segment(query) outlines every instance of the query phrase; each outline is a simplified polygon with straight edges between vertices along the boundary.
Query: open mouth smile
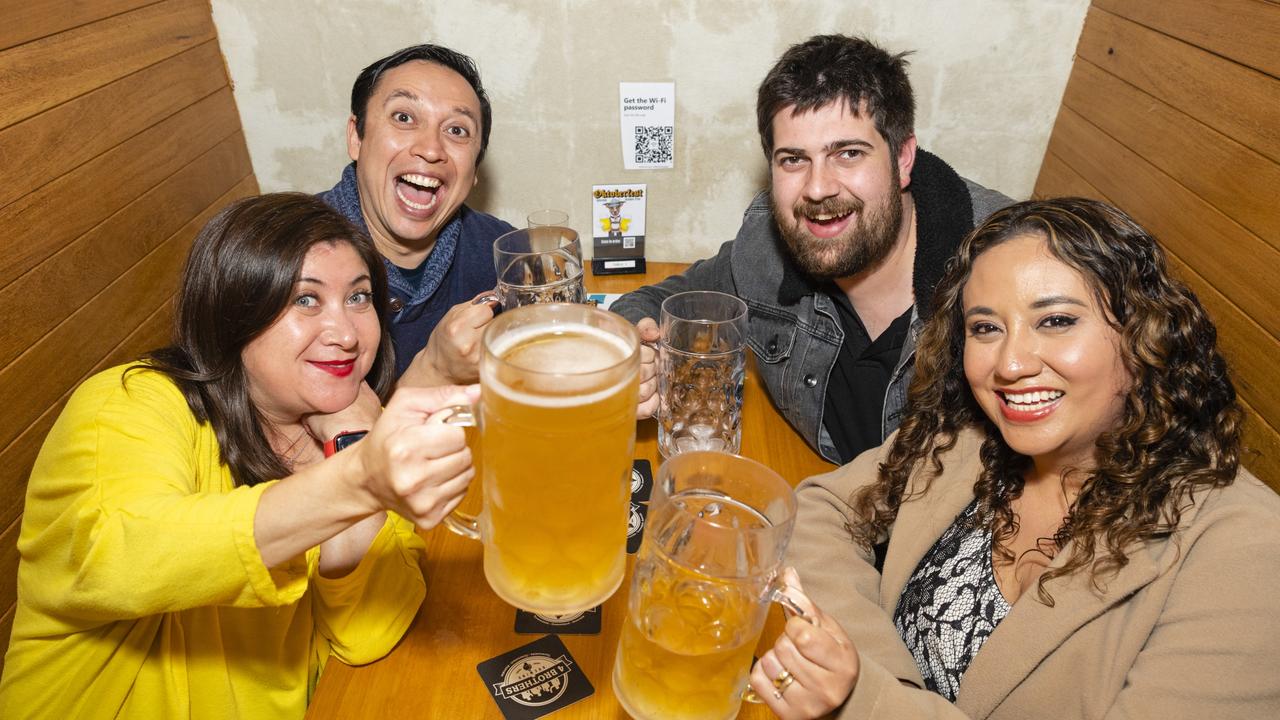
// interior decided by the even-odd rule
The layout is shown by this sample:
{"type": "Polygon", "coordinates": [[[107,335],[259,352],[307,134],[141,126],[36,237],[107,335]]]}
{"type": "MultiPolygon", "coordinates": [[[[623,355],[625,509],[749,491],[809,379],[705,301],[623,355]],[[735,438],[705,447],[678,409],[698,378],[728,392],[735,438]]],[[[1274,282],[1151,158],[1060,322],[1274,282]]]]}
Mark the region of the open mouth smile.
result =
{"type": "Polygon", "coordinates": [[[1029,390],[1020,392],[1006,391],[996,391],[996,395],[1001,399],[1000,408],[1004,416],[1011,421],[1022,422],[1028,422],[1040,419],[1053,412],[1060,403],[1061,398],[1065,396],[1065,392],[1060,390],[1029,390]]]}
{"type": "Polygon", "coordinates": [[[436,205],[437,193],[441,186],[441,181],[436,178],[414,173],[407,173],[396,178],[396,196],[409,210],[422,211],[430,210],[436,205]]]}

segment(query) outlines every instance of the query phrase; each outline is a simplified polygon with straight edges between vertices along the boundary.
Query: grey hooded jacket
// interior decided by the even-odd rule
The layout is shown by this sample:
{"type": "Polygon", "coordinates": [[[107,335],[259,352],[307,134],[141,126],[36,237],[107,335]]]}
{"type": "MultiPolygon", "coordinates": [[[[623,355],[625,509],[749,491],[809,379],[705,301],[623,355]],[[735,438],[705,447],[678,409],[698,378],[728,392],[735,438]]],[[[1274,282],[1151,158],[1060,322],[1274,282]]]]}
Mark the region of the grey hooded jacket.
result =
{"type": "MultiPolygon", "coordinates": [[[[624,295],[609,308],[636,323],[647,316],[658,320],[662,301],[673,294],[690,290],[714,290],[736,295],[746,302],[749,312],[749,345],[756,356],[761,379],[778,410],[811,446],[832,463],[841,461],[822,421],[828,380],[844,336],[833,300],[793,265],[772,218],[768,190],[759,193],[748,207],[735,240],[724,243],[716,256],[695,263],[684,273],[624,295]]],[[[960,177],[949,165],[930,153],[918,150],[909,188],[916,208],[917,246],[913,272],[914,306],[909,334],[888,385],[881,412],[881,440],[896,430],[901,418],[912,373],[916,342],[936,285],[964,235],[990,213],[1013,202],[1008,197],[960,177]]]]}

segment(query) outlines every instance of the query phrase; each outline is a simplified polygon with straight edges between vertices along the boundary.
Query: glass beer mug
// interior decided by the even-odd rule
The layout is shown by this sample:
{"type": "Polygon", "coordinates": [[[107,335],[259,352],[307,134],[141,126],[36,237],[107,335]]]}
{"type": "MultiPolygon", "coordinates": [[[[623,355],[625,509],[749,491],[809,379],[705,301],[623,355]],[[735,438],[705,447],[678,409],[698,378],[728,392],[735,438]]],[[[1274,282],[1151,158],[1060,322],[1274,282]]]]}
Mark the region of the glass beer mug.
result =
{"type": "Polygon", "coordinates": [[[717,720],[735,717],[746,692],[752,660],[771,600],[795,609],[779,588],[778,572],[795,521],[796,505],[791,486],[769,468],[746,458],[713,451],[693,451],[667,459],[659,471],[649,508],[648,525],[636,562],[614,668],[613,687],[620,704],[634,719],[651,720],[672,718],[717,720]]]}
{"type": "Polygon", "coordinates": [[[622,316],[579,304],[539,304],[508,310],[492,321],[483,334],[480,365],[481,397],[478,409],[460,407],[447,422],[478,426],[479,459],[476,464],[483,502],[478,519],[456,513],[447,522],[451,529],[484,542],[484,575],[496,594],[511,605],[534,613],[560,615],[583,611],[599,605],[618,588],[624,575],[630,475],[635,439],[635,406],[638,393],[639,335],[622,316]]]}

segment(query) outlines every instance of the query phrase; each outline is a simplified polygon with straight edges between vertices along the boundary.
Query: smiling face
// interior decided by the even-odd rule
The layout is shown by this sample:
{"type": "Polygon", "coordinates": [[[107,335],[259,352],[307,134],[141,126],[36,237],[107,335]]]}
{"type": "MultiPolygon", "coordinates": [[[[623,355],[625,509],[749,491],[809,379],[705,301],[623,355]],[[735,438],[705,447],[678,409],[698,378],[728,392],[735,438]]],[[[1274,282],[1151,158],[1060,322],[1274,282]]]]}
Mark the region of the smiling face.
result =
{"type": "Polygon", "coordinates": [[[902,190],[909,184],[916,146],[914,136],[907,139],[895,158],[877,129],[869,112],[854,114],[842,100],[808,112],[792,115],[793,106],[781,109],[772,120],[774,147],[771,157],[771,197],[774,217],[794,260],[806,273],[820,280],[852,276],[875,266],[889,254],[902,235],[902,190]]]}
{"type": "Polygon", "coordinates": [[[963,362],[966,378],[980,406],[1015,452],[1032,457],[1039,472],[1059,472],[1067,466],[1092,469],[1097,436],[1116,427],[1123,411],[1124,395],[1131,383],[1119,351],[1120,336],[1081,274],[1052,255],[1042,237],[1024,234],[987,250],[974,261],[970,277],[962,290],[965,333],[963,362]]]}
{"type": "Polygon", "coordinates": [[[415,267],[431,248],[441,228],[453,217],[476,183],[476,164],[481,148],[481,113],[479,97],[459,73],[436,63],[412,60],[382,74],[367,103],[363,137],[358,136],[354,115],[348,122],[348,151],[355,162],[362,213],[375,244],[387,259],[405,267],[415,267]]]}
{"type": "Polygon", "coordinates": [[[246,345],[241,354],[251,399],[256,407],[277,429],[296,424],[302,417],[315,413],[331,413],[351,405],[375,358],[381,334],[378,316],[373,306],[369,270],[349,242],[321,243],[312,246],[306,256],[289,305],[271,325],[246,345]]]}

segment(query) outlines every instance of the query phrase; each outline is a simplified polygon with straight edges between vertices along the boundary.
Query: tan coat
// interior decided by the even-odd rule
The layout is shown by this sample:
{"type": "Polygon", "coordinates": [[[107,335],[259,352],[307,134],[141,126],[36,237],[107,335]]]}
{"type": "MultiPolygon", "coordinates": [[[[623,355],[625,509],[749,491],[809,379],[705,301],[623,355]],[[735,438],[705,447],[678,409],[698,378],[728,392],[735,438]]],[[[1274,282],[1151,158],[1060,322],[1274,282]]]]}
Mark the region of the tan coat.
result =
{"type": "MultiPolygon", "coordinates": [[[[903,588],[925,553],[973,497],[972,484],[979,472],[978,435],[967,432],[943,459],[945,469],[925,496],[904,503],[892,531],[882,577],[850,537],[844,525],[854,519],[846,500],[856,488],[873,481],[888,446],[868,452],[836,471],[807,480],[798,488],[799,512],[788,561],[797,567],[806,591],[820,607],[843,623],[859,652],[862,673],[853,693],[839,712],[839,718],[972,718],[976,719],[1083,718],[1280,718],[1280,497],[1243,470],[1232,486],[1205,494],[1183,514],[1182,530],[1169,538],[1153,541],[1131,555],[1129,564],[1112,577],[1103,577],[1104,592],[1093,590],[1086,572],[1046,584],[1056,606],[1040,604],[1034,588],[1025,592],[971,661],[954,706],[938,695],[903,683],[923,684],[913,660],[893,626],[891,617],[903,588]]],[[[1061,565],[1071,550],[1067,547],[1050,567],[1061,565]]]]}

